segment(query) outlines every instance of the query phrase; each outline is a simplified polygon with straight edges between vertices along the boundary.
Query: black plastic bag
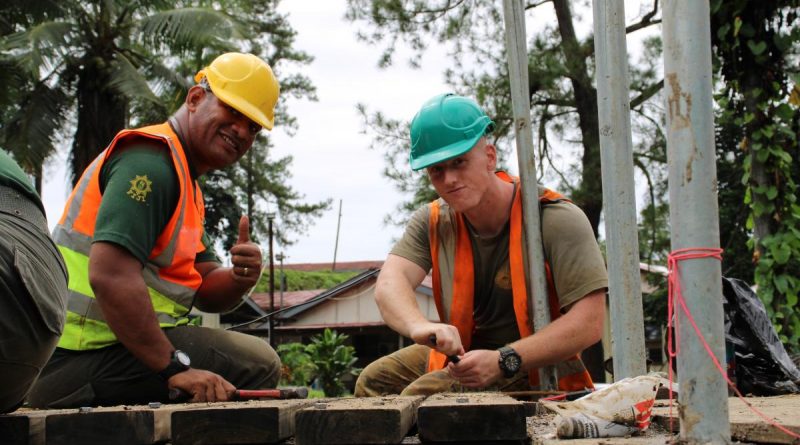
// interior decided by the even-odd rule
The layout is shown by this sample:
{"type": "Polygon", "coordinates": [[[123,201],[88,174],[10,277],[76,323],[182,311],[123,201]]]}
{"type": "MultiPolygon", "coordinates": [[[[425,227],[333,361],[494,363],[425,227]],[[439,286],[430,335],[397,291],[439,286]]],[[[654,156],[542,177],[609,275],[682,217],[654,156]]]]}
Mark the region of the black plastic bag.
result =
{"type": "Polygon", "coordinates": [[[733,348],[734,369],[737,388],[744,394],[750,394],[758,396],[765,396],[794,393],[800,393],[800,372],[787,353],[772,325],[763,303],[744,281],[723,277],[723,286],[726,344],[727,349],[733,348]]]}

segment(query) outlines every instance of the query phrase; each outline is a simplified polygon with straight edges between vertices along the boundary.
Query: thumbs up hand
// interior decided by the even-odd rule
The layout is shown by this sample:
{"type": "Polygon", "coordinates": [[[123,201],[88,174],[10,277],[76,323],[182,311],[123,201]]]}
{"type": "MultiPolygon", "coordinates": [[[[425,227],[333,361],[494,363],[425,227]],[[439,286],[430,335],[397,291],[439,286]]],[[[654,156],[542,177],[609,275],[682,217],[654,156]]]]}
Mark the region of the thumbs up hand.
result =
{"type": "Polygon", "coordinates": [[[246,287],[251,287],[255,285],[260,277],[262,265],[262,259],[261,250],[258,245],[250,241],[249,229],[250,229],[249,219],[247,215],[243,215],[239,221],[237,242],[230,250],[232,265],[231,272],[231,276],[234,281],[246,287]]]}

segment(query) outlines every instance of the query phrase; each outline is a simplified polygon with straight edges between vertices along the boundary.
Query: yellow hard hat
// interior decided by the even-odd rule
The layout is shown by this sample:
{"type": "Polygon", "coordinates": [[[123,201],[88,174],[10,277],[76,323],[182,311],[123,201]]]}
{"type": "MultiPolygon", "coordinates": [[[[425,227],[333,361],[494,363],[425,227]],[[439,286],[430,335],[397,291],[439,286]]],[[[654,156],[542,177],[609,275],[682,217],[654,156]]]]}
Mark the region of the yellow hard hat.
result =
{"type": "Polygon", "coordinates": [[[278,99],[280,88],[277,80],[268,64],[255,55],[231,52],[218,56],[209,66],[199,71],[195,76],[195,81],[199,83],[205,76],[212,91],[216,97],[263,127],[272,130],[274,120],[274,108],[278,99]]]}

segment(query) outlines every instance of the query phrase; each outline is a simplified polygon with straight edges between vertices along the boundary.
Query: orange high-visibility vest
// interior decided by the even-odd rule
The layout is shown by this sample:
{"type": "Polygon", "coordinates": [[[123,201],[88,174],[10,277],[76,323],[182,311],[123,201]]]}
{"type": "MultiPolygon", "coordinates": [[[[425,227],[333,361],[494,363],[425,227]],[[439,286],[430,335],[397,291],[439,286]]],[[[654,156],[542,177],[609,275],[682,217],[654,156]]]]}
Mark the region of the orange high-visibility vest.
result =
{"type": "MultiPolygon", "coordinates": [[[[71,193],[62,216],[53,232],[53,238],[63,256],[69,272],[69,294],[66,326],[58,346],[65,349],[78,350],[98,349],[119,342],[104,318],[90,285],[88,273],[89,255],[102,196],[99,185],[99,178],[103,165],[120,142],[132,137],[146,138],[168,147],[179,182],[180,192],[179,200],[174,212],[158,237],[142,271],[144,280],[148,287],[149,295],[161,327],[170,327],[189,323],[187,317],[193,298],[202,281],[202,277],[195,267],[195,255],[204,249],[201,239],[203,233],[204,205],[201,191],[191,176],[187,159],[179,139],[167,123],[119,132],[111,143],[86,169],[71,193]]],[[[132,194],[146,196],[148,186],[136,191],[132,183],[132,194]]]]}
{"type": "MultiPolygon", "coordinates": [[[[430,203],[429,235],[432,263],[432,283],[435,303],[441,321],[457,327],[464,348],[469,351],[474,325],[473,311],[474,303],[474,265],[471,240],[463,215],[458,212],[449,211],[443,216],[449,220],[442,223],[440,209],[443,201],[437,200],[430,203]],[[451,269],[452,289],[443,290],[441,275],[443,266],[451,269]],[[443,259],[438,252],[446,248],[444,243],[451,243],[449,247],[454,254],[452,258],[443,259]]],[[[516,190],[510,217],[509,256],[514,311],[521,339],[533,334],[533,325],[529,316],[523,252],[522,197],[518,178],[513,178],[504,172],[497,172],[497,176],[504,180],[515,184],[516,190]]],[[[557,365],[559,389],[569,391],[593,387],[593,383],[580,358],[577,355],[557,365]]],[[[559,304],[549,264],[545,263],[552,321],[560,316],[559,304]]],[[[431,348],[427,372],[445,368],[447,356],[431,348]]],[[[561,194],[548,189],[538,198],[543,204],[566,200],[561,194]]],[[[531,369],[528,374],[531,385],[539,386],[538,369],[531,369]]]]}

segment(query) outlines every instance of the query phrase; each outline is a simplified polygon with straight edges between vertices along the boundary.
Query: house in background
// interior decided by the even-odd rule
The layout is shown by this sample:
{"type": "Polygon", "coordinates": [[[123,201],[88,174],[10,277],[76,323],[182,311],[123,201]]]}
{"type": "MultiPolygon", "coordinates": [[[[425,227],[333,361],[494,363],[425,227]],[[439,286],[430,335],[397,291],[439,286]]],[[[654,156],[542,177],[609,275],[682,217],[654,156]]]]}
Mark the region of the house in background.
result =
{"type": "MultiPolygon", "coordinates": [[[[362,367],[383,356],[411,344],[411,340],[399,335],[386,325],[381,316],[374,297],[375,286],[382,262],[337,263],[336,271],[356,270],[360,267],[369,267],[357,275],[331,289],[306,291],[283,292],[283,306],[281,306],[279,292],[274,293],[275,309],[285,309],[275,316],[273,338],[275,345],[292,342],[309,343],[311,337],[329,328],[348,335],[359,359],[356,366],[362,367]]],[[[245,304],[235,311],[222,317],[220,326],[225,328],[269,314],[271,296],[267,293],[253,293],[245,304]]],[[[439,320],[433,299],[430,277],[426,278],[416,290],[416,297],[418,305],[427,318],[433,321],[439,320]]],[[[269,324],[267,319],[237,328],[238,331],[258,336],[266,339],[270,337],[269,324]]],[[[297,270],[330,270],[331,264],[283,266],[297,270]]]]}

